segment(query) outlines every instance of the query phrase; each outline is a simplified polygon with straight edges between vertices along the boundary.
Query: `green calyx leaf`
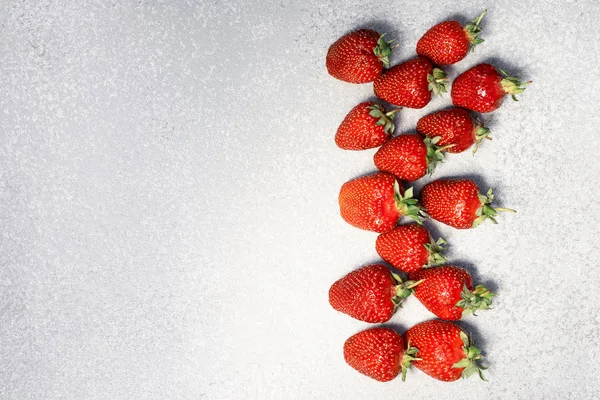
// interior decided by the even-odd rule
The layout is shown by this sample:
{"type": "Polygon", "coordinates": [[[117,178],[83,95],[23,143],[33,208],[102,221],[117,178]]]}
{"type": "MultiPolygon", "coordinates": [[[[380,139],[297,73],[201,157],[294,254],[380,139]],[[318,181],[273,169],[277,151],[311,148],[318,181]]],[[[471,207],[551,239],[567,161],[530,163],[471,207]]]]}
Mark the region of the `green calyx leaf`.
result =
{"type": "Polygon", "coordinates": [[[482,371],[488,368],[480,364],[480,360],[484,358],[481,354],[481,350],[474,345],[472,338],[468,337],[465,333],[461,331],[460,336],[463,342],[463,350],[465,354],[465,358],[464,358],[453,365],[452,368],[463,368],[462,375],[463,378],[468,378],[476,372],[482,380],[487,381],[482,371]]]}
{"type": "Polygon", "coordinates": [[[377,119],[376,125],[384,126],[384,132],[388,135],[392,135],[395,129],[395,125],[393,121],[396,112],[400,110],[400,108],[391,111],[386,113],[384,107],[379,104],[373,104],[373,105],[366,107],[370,110],[369,115],[372,117],[377,119]]]}
{"type": "Polygon", "coordinates": [[[393,47],[391,45],[394,41],[387,41],[384,39],[385,33],[380,36],[378,40],[377,45],[373,50],[374,53],[383,64],[385,68],[389,68],[389,56],[391,53],[393,47]]]}
{"type": "Polygon", "coordinates": [[[447,258],[440,253],[445,252],[447,242],[443,238],[439,238],[436,242],[430,235],[430,242],[423,245],[429,252],[429,256],[427,266],[430,266],[442,264],[446,262],[447,258]]]}
{"type": "Polygon", "coordinates": [[[410,218],[422,226],[423,220],[426,216],[421,205],[419,203],[417,199],[413,197],[413,188],[411,187],[405,190],[403,196],[400,191],[400,187],[398,181],[395,181],[394,186],[394,196],[396,204],[396,207],[400,214],[410,218]]]}
{"type": "Polygon", "coordinates": [[[481,21],[487,12],[485,9],[479,16],[470,23],[466,25],[464,29],[467,35],[470,42],[469,49],[470,47],[470,51],[474,51],[475,46],[484,42],[484,40],[478,37],[482,30],[480,26],[481,21]]]}
{"type": "Polygon", "coordinates": [[[411,367],[412,361],[421,360],[418,356],[419,349],[415,347],[410,347],[410,340],[407,344],[407,348],[404,352],[403,357],[401,361],[402,377],[402,381],[405,381],[406,377],[407,370],[411,367]]]}
{"type": "Polygon", "coordinates": [[[493,138],[489,137],[490,129],[484,126],[484,122],[477,120],[477,125],[475,128],[475,145],[474,145],[472,153],[475,154],[478,149],[479,144],[482,140],[486,139],[489,140],[493,140],[491,139],[493,138]]]}
{"type": "Polygon", "coordinates": [[[487,288],[481,285],[476,286],[475,291],[470,291],[465,284],[461,293],[461,300],[455,305],[458,307],[463,308],[463,316],[471,314],[476,315],[476,311],[481,310],[486,310],[491,309],[492,300],[495,294],[490,292],[487,288]]]}
{"type": "Polygon", "coordinates": [[[521,93],[525,90],[528,85],[532,83],[532,81],[525,82],[521,82],[520,78],[508,75],[504,70],[500,69],[500,71],[503,77],[501,81],[501,85],[506,94],[510,94],[514,101],[518,101],[516,95],[521,93]]]}
{"type": "Polygon", "coordinates": [[[392,275],[396,282],[395,290],[395,294],[392,298],[392,302],[394,303],[394,309],[400,307],[404,300],[414,293],[414,288],[418,285],[424,281],[422,280],[416,282],[411,280],[404,281],[398,274],[392,273],[392,275]]]}
{"type": "Polygon", "coordinates": [[[432,74],[428,74],[427,79],[429,84],[428,87],[429,91],[432,91],[435,95],[439,96],[443,93],[447,93],[447,88],[446,86],[449,81],[444,71],[438,68],[433,68],[432,74]]]}
{"type": "Polygon", "coordinates": [[[478,194],[479,199],[481,203],[481,207],[477,209],[476,214],[477,217],[473,223],[472,228],[475,228],[488,218],[491,221],[495,224],[498,224],[495,218],[498,214],[498,212],[516,212],[515,210],[506,208],[501,208],[497,207],[495,208],[490,205],[494,198],[492,188],[490,188],[486,195],[478,194]]]}
{"type": "Polygon", "coordinates": [[[427,152],[426,156],[427,164],[427,170],[430,176],[432,175],[438,162],[443,163],[445,158],[442,152],[448,148],[455,146],[454,144],[449,145],[441,147],[437,145],[437,144],[441,138],[439,135],[433,138],[425,137],[424,142],[426,146],[427,152]]]}

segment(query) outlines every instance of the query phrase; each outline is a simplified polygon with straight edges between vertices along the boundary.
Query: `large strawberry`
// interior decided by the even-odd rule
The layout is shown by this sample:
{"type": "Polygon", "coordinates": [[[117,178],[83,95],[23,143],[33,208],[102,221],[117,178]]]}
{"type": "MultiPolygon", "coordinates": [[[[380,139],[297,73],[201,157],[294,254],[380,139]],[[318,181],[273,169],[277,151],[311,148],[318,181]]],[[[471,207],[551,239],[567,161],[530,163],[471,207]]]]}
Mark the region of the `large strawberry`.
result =
{"type": "Polygon", "coordinates": [[[379,170],[390,173],[405,181],[414,181],[422,177],[428,173],[432,174],[438,162],[443,162],[444,156],[442,152],[447,147],[439,147],[437,144],[440,138],[439,137],[433,138],[426,137],[425,139],[417,134],[407,134],[395,137],[383,144],[381,148],[374,154],[374,163],[379,170]]]}
{"type": "Polygon", "coordinates": [[[460,229],[464,229],[475,228],[485,220],[488,219],[495,223],[498,211],[506,211],[515,212],[514,210],[503,208],[494,208],[490,205],[494,198],[491,187],[485,196],[480,193],[476,183],[468,179],[450,179],[448,180],[436,180],[424,186],[420,193],[420,197],[421,203],[426,213],[432,218],[447,225],[460,229]]]}
{"type": "Polygon", "coordinates": [[[405,191],[395,177],[388,173],[379,172],[352,180],[343,184],[340,190],[339,197],[340,214],[345,221],[358,228],[381,233],[391,230],[397,223],[400,217],[405,215],[421,224],[422,212],[417,200],[413,198],[413,192],[412,187],[405,191]]]}
{"type": "Polygon", "coordinates": [[[347,115],[339,127],[335,137],[335,141],[338,147],[348,150],[362,150],[380,146],[388,140],[394,131],[394,127],[393,118],[398,109],[387,112],[383,106],[377,103],[371,102],[363,102],[354,107],[347,115]]]}
{"type": "Polygon", "coordinates": [[[452,84],[451,97],[454,105],[478,112],[485,113],[493,111],[500,107],[505,96],[509,94],[512,96],[513,100],[517,101],[516,95],[524,91],[526,87],[532,81],[522,83],[520,79],[516,77],[510,76],[502,70],[498,70],[493,66],[485,63],[474,66],[457,77],[452,84]]]}
{"type": "Polygon", "coordinates": [[[414,294],[426,308],[440,318],[447,320],[459,320],[462,316],[474,313],[478,310],[486,310],[490,308],[494,294],[481,284],[474,288],[471,276],[465,269],[449,265],[438,267],[421,269],[409,275],[413,281],[421,281],[414,289],[414,294]]]}
{"type": "Polygon", "coordinates": [[[489,129],[484,126],[482,122],[474,123],[468,111],[455,107],[448,109],[435,112],[427,115],[419,119],[416,129],[419,133],[431,138],[439,137],[438,146],[446,146],[445,151],[449,153],[459,153],[464,151],[474,144],[473,154],[477,150],[479,142],[484,139],[488,139],[489,129]]]}
{"type": "Polygon", "coordinates": [[[486,12],[485,10],[480,16],[464,27],[459,22],[451,20],[444,21],[429,29],[418,42],[416,49],[418,55],[427,57],[437,65],[446,65],[453,64],[463,59],[469,51],[474,49],[475,45],[482,43],[484,40],[478,37],[482,30],[479,25],[486,12]]]}
{"type": "Polygon", "coordinates": [[[405,332],[404,339],[409,348],[408,353],[417,355],[410,360],[412,365],[434,378],[443,381],[454,381],[462,378],[468,378],[477,372],[482,380],[486,380],[482,372],[483,368],[478,361],[482,359],[481,350],[476,347],[468,336],[455,324],[438,320],[431,320],[416,325],[405,332]]]}
{"type": "Polygon", "coordinates": [[[364,83],[371,82],[381,75],[383,68],[389,66],[389,56],[391,52],[390,42],[385,40],[383,36],[373,30],[366,29],[362,29],[350,33],[340,38],[329,47],[326,58],[326,66],[330,75],[338,79],[351,83],[364,83]]]}
{"type": "Polygon", "coordinates": [[[334,309],[362,321],[373,323],[379,323],[388,321],[405,298],[411,295],[416,283],[411,281],[403,282],[399,276],[393,273],[385,266],[381,264],[373,264],[361,268],[350,273],[334,283],[329,290],[329,302],[334,309]]]}
{"type": "Polygon", "coordinates": [[[418,57],[395,66],[384,72],[374,83],[374,91],[376,96],[388,102],[399,106],[413,108],[422,108],[428,104],[431,99],[431,92],[437,95],[447,91],[445,85],[448,80],[444,72],[438,68],[434,68],[433,64],[426,58],[422,57],[418,57]]]}
{"type": "Polygon", "coordinates": [[[425,266],[440,264],[446,261],[446,258],[440,254],[445,249],[444,246],[446,242],[441,238],[436,241],[433,239],[427,229],[420,225],[414,224],[398,225],[390,231],[380,234],[376,241],[376,250],[381,258],[396,268],[406,273],[411,273],[420,269],[425,266]]]}

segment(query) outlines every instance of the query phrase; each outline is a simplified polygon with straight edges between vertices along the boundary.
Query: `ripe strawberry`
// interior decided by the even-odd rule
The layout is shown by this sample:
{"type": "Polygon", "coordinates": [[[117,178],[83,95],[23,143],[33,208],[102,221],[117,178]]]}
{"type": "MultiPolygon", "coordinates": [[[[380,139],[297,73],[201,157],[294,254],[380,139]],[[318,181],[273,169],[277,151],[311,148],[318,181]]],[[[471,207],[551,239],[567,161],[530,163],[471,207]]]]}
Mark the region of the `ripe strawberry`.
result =
{"type": "Polygon", "coordinates": [[[344,357],[346,362],[353,368],[362,374],[381,382],[386,382],[392,380],[399,374],[403,358],[404,342],[402,336],[397,333],[393,330],[388,328],[374,328],[357,333],[347,339],[344,345],[344,357]]]}
{"type": "Polygon", "coordinates": [[[444,381],[454,381],[462,377],[467,378],[477,372],[482,380],[486,380],[482,371],[484,367],[478,364],[482,357],[481,350],[477,348],[469,337],[455,324],[438,320],[432,320],[415,325],[404,334],[404,339],[409,348],[408,352],[415,354],[417,358],[413,357],[410,363],[427,374],[436,379],[444,381]]]}
{"type": "Polygon", "coordinates": [[[464,27],[458,21],[445,21],[438,24],[428,30],[418,42],[416,50],[418,55],[423,56],[428,58],[437,65],[446,65],[453,64],[463,59],[467,54],[469,50],[473,50],[476,45],[482,43],[484,40],[478,37],[482,30],[479,25],[487,10],[485,10],[480,16],[464,27]]]}
{"type": "Polygon", "coordinates": [[[339,148],[347,150],[362,150],[380,146],[388,140],[394,131],[394,124],[393,122],[394,114],[400,109],[396,109],[386,113],[384,106],[373,102],[363,102],[354,107],[347,115],[339,127],[334,140],[339,148]]]}
{"type": "Polygon", "coordinates": [[[420,200],[427,214],[432,218],[443,223],[459,229],[464,229],[475,228],[486,219],[490,219],[493,223],[497,223],[495,219],[498,211],[506,211],[515,212],[514,210],[503,208],[493,208],[490,204],[494,198],[491,187],[485,196],[479,193],[479,190],[475,182],[467,179],[449,180],[436,180],[424,186],[420,193],[420,200]]]}
{"type": "Polygon", "coordinates": [[[373,264],[361,268],[350,273],[333,284],[329,291],[329,302],[334,309],[362,321],[373,323],[379,323],[388,321],[405,298],[412,294],[415,282],[409,281],[403,282],[399,276],[393,273],[385,266],[381,264],[373,264]]]}
{"type": "Polygon", "coordinates": [[[488,139],[489,129],[479,122],[475,125],[468,111],[456,107],[432,113],[419,119],[416,129],[419,133],[431,138],[439,137],[438,146],[450,146],[444,150],[450,153],[461,153],[475,143],[473,154],[477,150],[479,142],[484,139],[488,139]]]}
{"type": "Polygon", "coordinates": [[[447,259],[439,253],[445,250],[444,245],[446,242],[441,238],[435,241],[425,227],[415,224],[399,225],[388,232],[383,233],[379,235],[376,241],[376,250],[381,258],[396,268],[406,273],[412,273],[428,265],[442,264],[447,259]]]}
{"type": "Polygon", "coordinates": [[[466,71],[457,77],[452,84],[451,97],[454,105],[478,112],[485,113],[493,111],[500,107],[504,97],[508,94],[512,95],[513,100],[517,101],[516,95],[524,91],[526,87],[531,81],[523,83],[516,77],[510,76],[502,70],[497,71],[496,68],[489,64],[479,64],[466,71]]]}
{"type": "Polygon", "coordinates": [[[447,265],[439,267],[421,269],[410,275],[412,280],[423,281],[414,288],[414,294],[426,308],[440,318],[447,320],[459,320],[462,316],[474,313],[478,310],[486,310],[490,308],[494,294],[480,284],[474,290],[471,276],[465,269],[454,266],[447,265]]]}
{"type": "Polygon", "coordinates": [[[422,214],[420,205],[416,199],[412,198],[413,194],[412,187],[405,191],[394,176],[388,173],[379,172],[352,180],[343,184],[340,190],[339,197],[340,214],[345,221],[357,228],[381,233],[391,230],[397,223],[399,218],[403,215],[413,219],[417,222],[421,223],[422,214]]]}
{"type": "Polygon", "coordinates": [[[423,57],[417,57],[389,69],[374,81],[374,91],[376,96],[390,103],[400,106],[412,108],[422,108],[428,104],[431,99],[431,92],[437,95],[447,91],[445,85],[448,80],[444,72],[440,68],[435,68],[429,60],[423,57]]]}
{"type": "Polygon", "coordinates": [[[389,56],[391,53],[390,41],[384,40],[384,35],[381,35],[375,31],[367,29],[362,29],[350,33],[340,38],[329,47],[326,58],[326,66],[330,75],[338,79],[351,83],[364,83],[371,82],[381,75],[384,67],[389,67],[389,56]]]}
{"type": "Polygon", "coordinates": [[[428,173],[432,175],[438,162],[443,162],[444,156],[441,151],[446,149],[446,147],[439,147],[437,144],[440,138],[439,137],[433,138],[426,137],[424,140],[419,134],[408,134],[395,137],[383,144],[381,148],[374,154],[374,163],[379,170],[390,173],[405,181],[414,181],[422,177],[428,173]]]}

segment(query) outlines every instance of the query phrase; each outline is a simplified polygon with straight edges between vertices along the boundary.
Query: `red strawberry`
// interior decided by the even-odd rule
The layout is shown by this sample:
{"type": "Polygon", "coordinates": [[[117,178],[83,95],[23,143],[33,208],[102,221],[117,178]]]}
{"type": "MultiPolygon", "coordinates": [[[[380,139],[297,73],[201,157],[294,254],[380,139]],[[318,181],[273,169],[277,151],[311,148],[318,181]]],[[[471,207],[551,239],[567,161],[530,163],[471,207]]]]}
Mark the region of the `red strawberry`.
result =
{"type": "Polygon", "coordinates": [[[458,108],[452,108],[427,115],[419,119],[416,130],[420,133],[431,138],[439,137],[440,138],[436,145],[441,146],[449,146],[444,150],[450,153],[461,153],[475,143],[473,154],[477,150],[479,142],[484,139],[488,139],[489,129],[484,127],[483,123],[474,123],[468,111],[458,108]]]}
{"type": "Polygon", "coordinates": [[[366,29],[362,29],[350,33],[340,38],[329,47],[326,58],[326,66],[330,75],[338,79],[351,83],[364,83],[371,82],[381,75],[383,68],[389,66],[389,56],[391,52],[390,42],[385,40],[382,35],[372,30],[366,29]]]}
{"type": "Polygon", "coordinates": [[[493,223],[497,223],[495,219],[498,211],[506,211],[515,212],[514,210],[503,208],[493,208],[490,204],[494,198],[491,187],[488,191],[486,196],[480,194],[477,186],[473,181],[466,179],[436,180],[424,186],[420,193],[420,200],[427,214],[432,218],[443,223],[459,229],[464,229],[475,228],[486,219],[490,219],[493,223]]]}
{"type": "Polygon", "coordinates": [[[344,345],[344,357],[346,362],[353,368],[362,374],[381,382],[386,382],[392,380],[399,374],[403,358],[404,342],[402,337],[392,329],[386,328],[373,328],[356,334],[347,339],[344,345]]]}
{"type": "Polygon", "coordinates": [[[361,268],[350,273],[333,284],[329,291],[329,302],[334,309],[362,321],[373,323],[379,323],[388,321],[405,298],[412,294],[415,282],[409,281],[403,282],[399,276],[391,272],[386,266],[379,264],[373,264],[361,268]]]}
{"type": "Polygon", "coordinates": [[[412,108],[422,108],[428,104],[431,98],[432,90],[437,96],[446,91],[445,83],[448,81],[445,74],[441,69],[435,68],[429,60],[423,57],[418,57],[395,66],[383,73],[374,83],[374,91],[376,96],[390,103],[400,106],[412,108]]]}
{"type": "Polygon", "coordinates": [[[395,226],[402,215],[409,217],[420,223],[422,215],[420,207],[417,200],[413,198],[413,191],[411,187],[405,191],[394,176],[387,173],[379,172],[352,180],[343,184],[340,190],[339,197],[340,214],[344,220],[355,227],[380,233],[390,230],[395,226]]]}
{"type": "Polygon", "coordinates": [[[408,352],[417,355],[411,361],[412,365],[434,378],[443,381],[454,381],[462,377],[467,378],[477,372],[482,380],[486,380],[482,372],[485,368],[478,364],[482,357],[481,350],[477,348],[465,333],[455,324],[438,320],[432,320],[415,325],[404,334],[404,339],[409,348],[408,352]]]}
{"type": "Polygon", "coordinates": [[[414,181],[422,177],[428,173],[432,174],[438,162],[443,162],[444,156],[441,151],[447,148],[436,146],[440,138],[438,137],[432,139],[428,137],[424,139],[419,134],[408,134],[395,137],[383,144],[381,148],[374,154],[374,163],[379,170],[390,173],[405,181],[414,181]]]}
{"type": "Polygon", "coordinates": [[[474,290],[471,275],[465,270],[455,266],[446,265],[439,267],[421,269],[410,275],[412,280],[420,281],[419,285],[415,286],[414,293],[424,306],[438,317],[447,320],[459,320],[463,315],[474,314],[478,310],[486,310],[490,308],[494,294],[480,284],[474,290]]]}
{"type": "Polygon", "coordinates": [[[480,16],[464,27],[458,21],[445,21],[438,24],[428,30],[418,42],[416,50],[418,55],[426,57],[438,65],[446,65],[453,64],[463,59],[467,54],[469,50],[473,50],[475,45],[482,43],[484,40],[477,37],[482,30],[479,25],[487,10],[486,9],[480,16]]]}
{"type": "Polygon", "coordinates": [[[354,107],[347,115],[339,127],[334,140],[339,148],[349,150],[362,150],[380,146],[388,140],[394,131],[394,125],[393,121],[394,115],[399,109],[396,109],[386,113],[385,109],[382,105],[372,102],[363,102],[354,107]]]}
{"type": "Polygon", "coordinates": [[[510,76],[502,70],[497,71],[496,68],[489,64],[479,64],[464,72],[455,79],[452,85],[451,94],[452,100],[454,105],[478,112],[485,113],[493,111],[500,107],[504,97],[508,94],[512,95],[513,100],[517,101],[516,95],[524,91],[530,82],[522,83],[519,78],[510,76]]]}
{"type": "Polygon", "coordinates": [[[396,268],[406,273],[411,273],[420,269],[424,266],[439,264],[445,262],[446,258],[439,253],[446,249],[443,246],[446,242],[441,238],[436,242],[431,236],[427,229],[422,226],[415,224],[399,225],[390,231],[380,234],[376,241],[376,249],[381,258],[396,268]]]}

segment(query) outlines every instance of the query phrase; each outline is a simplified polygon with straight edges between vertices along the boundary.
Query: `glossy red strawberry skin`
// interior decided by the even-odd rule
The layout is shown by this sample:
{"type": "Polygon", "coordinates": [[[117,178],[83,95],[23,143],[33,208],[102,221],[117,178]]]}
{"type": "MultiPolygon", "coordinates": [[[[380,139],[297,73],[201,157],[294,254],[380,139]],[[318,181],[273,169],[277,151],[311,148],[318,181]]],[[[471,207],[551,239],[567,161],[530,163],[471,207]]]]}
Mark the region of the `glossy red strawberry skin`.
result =
{"type": "Polygon", "coordinates": [[[452,84],[451,95],[452,101],[455,106],[464,108],[481,113],[487,113],[496,110],[501,105],[506,93],[501,84],[503,77],[492,65],[484,63],[474,66],[457,77],[452,84]]]}
{"type": "Polygon", "coordinates": [[[381,75],[383,68],[383,64],[375,54],[374,49],[377,45],[380,34],[375,31],[367,29],[362,29],[350,33],[342,37],[332,44],[328,50],[326,58],[326,66],[330,75],[343,81],[356,84],[372,82],[381,75]]]}
{"type": "Polygon", "coordinates": [[[467,179],[445,180],[441,179],[432,182],[424,186],[420,193],[420,201],[426,212],[431,218],[458,229],[468,229],[473,227],[474,220],[479,217],[475,214],[482,205],[478,196],[479,192],[477,185],[472,181],[467,179]]]}
{"type": "Polygon", "coordinates": [[[401,362],[403,354],[404,344],[403,338],[393,330],[388,328],[373,328],[356,334],[347,339],[344,345],[344,357],[346,362],[353,368],[359,372],[378,381],[385,382],[392,380],[398,375],[401,369],[401,362]]]}
{"type": "Polygon", "coordinates": [[[417,124],[416,130],[423,135],[433,138],[440,137],[440,139],[436,144],[439,146],[444,146],[455,145],[444,150],[449,153],[459,153],[464,151],[473,145],[476,140],[476,127],[468,111],[454,107],[453,108],[432,113],[420,118],[417,124]]]}
{"type": "Polygon", "coordinates": [[[460,379],[464,368],[452,368],[453,365],[466,357],[463,347],[464,343],[460,336],[461,329],[456,325],[452,323],[438,320],[431,320],[416,325],[405,332],[404,337],[405,342],[418,349],[417,357],[420,359],[412,361],[412,365],[434,378],[443,381],[454,381],[460,379]]]}
{"type": "MultiPolygon", "coordinates": [[[[345,221],[354,226],[360,229],[372,231],[380,233],[385,232],[393,228],[396,224],[401,215],[396,206],[394,195],[394,184],[397,178],[388,173],[379,172],[349,181],[342,185],[339,195],[340,214],[345,221]]],[[[402,184],[399,190],[403,193],[402,184]]]]}
{"type": "Polygon", "coordinates": [[[436,25],[424,34],[418,42],[416,50],[418,55],[429,58],[432,62],[438,65],[449,65],[462,61],[469,51],[469,46],[471,42],[467,33],[462,25],[456,21],[445,21],[436,25]]]}
{"type": "Polygon", "coordinates": [[[394,137],[385,143],[374,155],[374,162],[377,168],[384,172],[388,172],[405,181],[414,181],[426,175],[427,171],[427,148],[421,136],[417,134],[407,134],[394,137]]]}
{"type": "Polygon", "coordinates": [[[395,307],[392,299],[395,294],[395,288],[396,282],[388,268],[380,263],[363,267],[350,273],[333,284],[329,291],[329,302],[334,309],[359,320],[371,323],[380,323],[388,321],[394,313],[395,307]]]}
{"type": "Polygon", "coordinates": [[[424,280],[414,288],[414,294],[428,310],[435,314],[439,318],[452,321],[461,319],[464,308],[455,305],[462,299],[461,294],[465,285],[471,291],[473,291],[473,283],[470,275],[466,270],[455,266],[448,265],[444,266],[422,269],[411,274],[410,278],[415,281],[424,280]]]}
{"type": "Polygon", "coordinates": [[[433,66],[431,62],[423,57],[417,57],[391,68],[386,71],[378,78],[374,81],[374,89],[375,95],[381,99],[398,106],[412,108],[422,108],[426,106],[431,99],[431,94],[427,78],[433,71],[433,66]]]}
{"type": "Polygon", "coordinates": [[[427,263],[431,252],[424,246],[430,242],[430,235],[426,228],[417,224],[408,224],[406,225],[400,225],[388,232],[383,233],[379,235],[376,241],[376,250],[381,258],[396,268],[406,273],[411,273],[419,270],[427,263]]]}
{"type": "Polygon", "coordinates": [[[339,148],[347,150],[364,150],[380,146],[387,141],[390,137],[385,131],[385,125],[376,125],[379,119],[370,115],[371,109],[369,109],[377,103],[371,102],[363,102],[354,107],[347,115],[339,127],[336,134],[335,139],[336,144],[339,148]]]}

